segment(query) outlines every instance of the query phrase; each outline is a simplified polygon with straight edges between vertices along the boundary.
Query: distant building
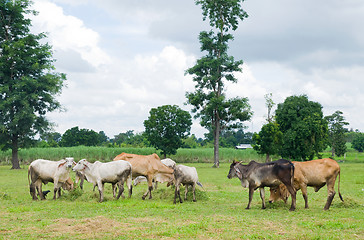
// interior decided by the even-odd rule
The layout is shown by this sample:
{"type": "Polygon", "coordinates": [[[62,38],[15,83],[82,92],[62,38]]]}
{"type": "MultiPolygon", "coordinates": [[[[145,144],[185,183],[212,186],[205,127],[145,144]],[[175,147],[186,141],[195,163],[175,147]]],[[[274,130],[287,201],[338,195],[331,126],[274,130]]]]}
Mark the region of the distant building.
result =
{"type": "Polygon", "coordinates": [[[250,149],[254,148],[250,145],[252,144],[241,144],[235,147],[237,149],[250,149]]]}

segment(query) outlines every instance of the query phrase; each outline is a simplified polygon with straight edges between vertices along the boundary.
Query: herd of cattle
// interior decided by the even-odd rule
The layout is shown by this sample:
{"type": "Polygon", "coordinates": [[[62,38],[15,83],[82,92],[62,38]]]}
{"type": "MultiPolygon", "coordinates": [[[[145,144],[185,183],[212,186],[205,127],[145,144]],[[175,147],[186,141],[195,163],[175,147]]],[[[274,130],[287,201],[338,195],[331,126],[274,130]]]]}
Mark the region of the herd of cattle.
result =
{"type": "MultiPolygon", "coordinates": [[[[157,154],[147,155],[141,155],[122,153],[114,158],[111,162],[103,163],[98,161],[91,163],[84,159],[76,163],[73,158],[66,158],[59,161],[52,161],[40,159],[33,161],[28,167],[28,179],[30,187],[30,194],[34,200],[38,200],[38,195],[42,201],[49,191],[42,191],[42,184],[54,183],[54,199],[61,197],[61,189],[71,190],[75,187],[69,175],[71,169],[76,172],[76,185],[79,181],[82,190],[84,180],[98,187],[100,203],[104,200],[104,183],[111,183],[114,198],[119,199],[123,195],[125,182],[130,198],[132,194],[133,180],[135,185],[143,181],[147,181],[149,187],[142,197],[143,201],[148,195],[152,199],[152,190],[157,187],[157,183],[168,182],[167,186],[175,184],[174,204],[178,196],[181,203],[180,188],[181,183],[185,186],[185,201],[187,198],[188,186],[192,186],[193,201],[196,201],[195,190],[196,184],[202,186],[198,179],[196,168],[183,165],[178,165],[171,159],[160,160],[157,154]]],[[[254,191],[259,188],[262,201],[262,209],[266,208],[264,187],[270,187],[270,203],[282,199],[285,203],[290,195],[292,200],[290,211],[294,211],[296,207],[296,191],[301,190],[305,203],[305,208],[308,208],[307,186],[313,187],[316,192],[327,184],[328,197],[324,210],[328,210],[336,193],[334,189],[336,179],[339,175],[338,188],[339,197],[343,201],[339,188],[340,184],[340,167],[335,160],[328,158],[303,162],[293,162],[282,159],[267,163],[259,163],[252,161],[247,165],[234,161],[230,166],[228,175],[229,179],[236,177],[240,179],[242,187],[249,189],[249,200],[246,209],[250,208],[254,191]]]]}

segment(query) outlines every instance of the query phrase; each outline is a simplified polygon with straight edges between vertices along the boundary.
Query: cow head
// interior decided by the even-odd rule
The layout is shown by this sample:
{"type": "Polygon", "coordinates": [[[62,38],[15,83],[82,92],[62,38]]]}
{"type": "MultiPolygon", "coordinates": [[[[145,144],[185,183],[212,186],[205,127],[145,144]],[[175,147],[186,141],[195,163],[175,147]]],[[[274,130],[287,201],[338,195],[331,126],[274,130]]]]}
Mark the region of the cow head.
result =
{"type": "Polygon", "coordinates": [[[68,190],[69,191],[74,189],[74,184],[71,178],[69,178],[63,183],[62,183],[61,187],[65,190],[68,190]]]}
{"type": "Polygon", "coordinates": [[[74,163],[74,158],[70,157],[63,159],[63,161],[58,165],[58,169],[59,168],[63,166],[66,166],[67,170],[68,169],[72,168],[72,166],[74,163]]]}
{"type": "Polygon", "coordinates": [[[73,171],[83,171],[87,168],[89,168],[88,165],[89,164],[86,159],[82,159],[73,167],[73,171]]]}
{"type": "Polygon", "coordinates": [[[289,196],[289,193],[285,185],[283,184],[278,185],[280,186],[272,187],[270,188],[270,192],[269,203],[272,203],[276,201],[282,200],[286,203],[289,196]]]}
{"type": "Polygon", "coordinates": [[[241,180],[242,175],[241,177],[241,173],[240,171],[237,167],[239,163],[240,162],[236,162],[235,159],[231,165],[230,164],[230,168],[227,178],[228,176],[228,180],[229,179],[236,177],[239,177],[241,180]]]}

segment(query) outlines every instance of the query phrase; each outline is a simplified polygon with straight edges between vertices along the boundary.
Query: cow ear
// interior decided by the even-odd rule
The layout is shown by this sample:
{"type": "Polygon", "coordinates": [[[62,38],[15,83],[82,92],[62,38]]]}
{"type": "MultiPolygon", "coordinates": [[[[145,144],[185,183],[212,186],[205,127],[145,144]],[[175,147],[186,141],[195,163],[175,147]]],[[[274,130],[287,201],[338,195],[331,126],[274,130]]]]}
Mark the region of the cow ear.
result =
{"type": "Polygon", "coordinates": [[[66,161],[63,162],[58,165],[58,169],[59,168],[66,164],[66,161]]]}

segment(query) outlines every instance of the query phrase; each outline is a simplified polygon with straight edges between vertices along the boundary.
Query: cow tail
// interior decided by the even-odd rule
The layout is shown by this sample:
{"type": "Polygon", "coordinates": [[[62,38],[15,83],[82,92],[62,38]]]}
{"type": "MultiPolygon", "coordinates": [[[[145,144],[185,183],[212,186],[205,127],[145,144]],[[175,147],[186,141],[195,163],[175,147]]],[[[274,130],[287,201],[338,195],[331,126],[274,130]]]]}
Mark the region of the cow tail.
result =
{"type": "Polygon", "coordinates": [[[29,166],[28,169],[28,183],[30,186],[30,170],[31,166],[29,166]]]}
{"type": "Polygon", "coordinates": [[[339,196],[341,200],[341,201],[345,202],[344,201],[340,192],[340,169],[338,175],[339,176],[338,185],[338,190],[339,196]]]}
{"type": "Polygon", "coordinates": [[[290,164],[292,164],[291,175],[291,185],[294,189],[294,175],[295,167],[293,163],[290,164]]]}

